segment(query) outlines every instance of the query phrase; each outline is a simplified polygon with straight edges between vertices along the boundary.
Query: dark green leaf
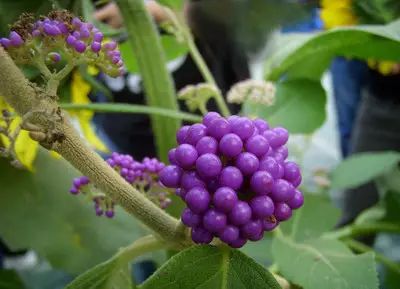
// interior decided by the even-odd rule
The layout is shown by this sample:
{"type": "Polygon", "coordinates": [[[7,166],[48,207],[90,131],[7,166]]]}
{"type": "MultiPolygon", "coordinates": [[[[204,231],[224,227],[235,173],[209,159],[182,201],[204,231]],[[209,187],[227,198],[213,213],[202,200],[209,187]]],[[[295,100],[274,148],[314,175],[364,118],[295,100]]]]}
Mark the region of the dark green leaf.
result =
{"type": "Polygon", "coordinates": [[[17,273],[13,270],[0,270],[0,288],[5,289],[24,289],[25,287],[17,273]]]}
{"type": "Polygon", "coordinates": [[[386,213],[385,212],[384,220],[390,222],[400,224],[400,213],[399,215],[400,209],[400,194],[388,191],[385,195],[383,201],[386,213]]]}
{"type": "Polygon", "coordinates": [[[246,114],[259,116],[269,121],[270,124],[274,126],[280,125],[285,127],[292,133],[311,133],[321,126],[325,120],[326,114],[325,108],[326,102],[326,95],[324,90],[319,82],[310,80],[300,80],[284,81],[277,84],[276,103],[270,107],[247,103],[244,110],[246,114]]]}
{"type": "Polygon", "coordinates": [[[332,188],[353,188],[363,184],[380,176],[393,169],[396,164],[400,161],[400,153],[394,152],[381,152],[377,153],[361,153],[353,156],[345,160],[333,171],[332,178],[332,188]]]}
{"type": "Polygon", "coordinates": [[[198,246],[194,246],[174,256],[151,277],[138,288],[144,289],[236,289],[255,289],[261,288],[265,289],[274,288],[278,289],[280,287],[272,275],[267,270],[239,251],[231,249],[227,247],[198,246]]]}
{"type": "Polygon", "coordinates": [[[4,160],[0,160],[0,235],[12,249],[20,249],[31,248],[50,261],[54,268],[60,268],[72,273],[79,273],[109,258],[115,253],[118,248],[125,246],[144,233],[132,217],[121,209],[117,209],[115,219],[110,219],[97,217],[93,210],[93,203],[82,196],[73,196],[68,193],[72,179],[79,174],[62,159],[51,158],[48,152],[44,152],[39,155],[35,165],[36,170],[34,174],[14,169],[4,160]]]}

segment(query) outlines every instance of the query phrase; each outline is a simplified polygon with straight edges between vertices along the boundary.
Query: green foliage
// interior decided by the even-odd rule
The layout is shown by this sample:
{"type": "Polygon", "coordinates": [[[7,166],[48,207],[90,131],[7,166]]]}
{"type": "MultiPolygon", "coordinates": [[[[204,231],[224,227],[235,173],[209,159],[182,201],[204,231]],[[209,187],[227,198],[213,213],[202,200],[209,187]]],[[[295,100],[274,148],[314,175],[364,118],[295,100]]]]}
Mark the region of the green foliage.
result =
{"type": "Polygon", "coordinates": [[[272,106],[268,107],[257,104],[246,103],[244,110],[247,115],[256,115],[265,119],[273,126],[281,125],[288,129],[292,133],[311,133],[322,125],[326,116],[326,95],[324,90],[319,82],[305,79],[299,79],[295,80],[283,81],[277,84],[276,103],[272,106]]]}
{"type": "Polygon", "coordinates": [[[376,24],[385,24],[389,22],[393,21],[400,17],[400,2],[396,0],[354,0],[353,3],[353,8],[355,12],[359,19],[359,23],[376,24]]]}
{"type": "Polygon", "coordinates": [[[276,80],[285,75],[288,79],[305,77],[319,80],[324,71],[335,56],[343,56],[353,58],[365,59],[372,58],[378,60],[385,60],[400,61],[400,36],[397,32],[400,26],[400,20],[384,26],[358,26],[350,28],[340,28],[320,33],[308,35],[300,35],[296,34],[283,37],[280,43],[276,44],[276,51],[271,58],[267,60],[265,64],[266,72],[266,78],[276,80]]]}
{"type": "Polygon", "coordinates": [[[161,4],[169,7],[179,11],[182,7],[183,9],[184,1],[185,0],[159,0],[158,2],[161,4]]]}
{"type": "Polygon", "coordinates": [[[376,178],[393,169],[400,160],[400,153],[394,152],[380,152],[378,153],[361,153],[353,156],[345,160],[333,171],[332,178],[332,188],[351,188],[356,187],[376,178]]]}
{"type": "Polygon", "coordinates": [[[13,270],[0,270],[0,288],[9,289],[24,289],[25,287],[17,273],[13,270]]]}
{"type": "Polygon", "coordinates": [[[103,263],[102,263],[87,271],[81,275],[68,285],[65,289],[110,289],[108,288],[117,289],[124,289],[133,288],[132,280],[128,264],[121,265],[120,260],[116,257],[115,257],[103,263]]]}
{"type": "Polygon", "coordinates": [[[273,276],[267,270],[239,251],[225,247],[201,246],[194,246],[174,256],[151,277],[138,288],[143,289],[211,289],[253,289],[257,288],[272,289],[276,289],[280,288],[273,276]]]}
{"type": "Polygon", "coordinates": [[[35,164],[36,173],[29,173],[11,168],[7,161],[0,160],[0,210],[3,216],[0,220],[0,234],[6,243],[13,249],[33,249],[48,260],[52,266],[65,270],[71,273],[79,273],[107,259],[116,252],[118,248],[127,244],[144,233],[135,220],[121,209],[117,210],[115,219],[100,218],[95,215],[92,202],[82,197],[75,197],[68,193],[73,177],[77,176],[77,172],[63,160],[50,157],[48,153],[40,153],[35,164]]]}
{"type": "Polygon", "coordinates": [[[282,232],[277,235],[273,242],[272,249],[274,260],[277,264],[280,271],[284,277],[306,289],[334,288],[349,289],[378,289],[378,284],[377,274],[375,268],[374,255],[371,253],[355,256],[344,244],[336,240],[331,240],[322,238],[322,233],[326,232],[334,226],[338,216],[338,211],[329,204],[328,200],[318,196],[311,196],[307,195],[305,201],[305,206],[295,214],[292,220],[282,226],[282,232]]]}

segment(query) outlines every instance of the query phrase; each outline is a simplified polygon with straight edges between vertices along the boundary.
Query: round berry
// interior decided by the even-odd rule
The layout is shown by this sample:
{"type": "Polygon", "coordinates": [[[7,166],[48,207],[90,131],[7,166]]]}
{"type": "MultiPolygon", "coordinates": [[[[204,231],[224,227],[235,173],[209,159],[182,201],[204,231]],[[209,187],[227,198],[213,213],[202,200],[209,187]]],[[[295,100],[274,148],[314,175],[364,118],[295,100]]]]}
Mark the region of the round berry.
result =
{"type": "Polygon", "coordinates": [[[274,212],[274,204],[272,200],[267,196],[260,196],[253,198],[250,202],[250,208],[251,206],[253,216],[257,217],[258,218],[265,218],[271,216],[274,212]]]}
{"type": "Polygon", "coordinates": [[[171,188],[177,188],[179,185],[181,180],[182,172],[181,168],[179,168],[179,167],[172,165],[164,167],[160,172],[159,177],[161,183],[165,186],[171,188]]]}
{"type": "Polygon", "coordinates": [[[241,118],[242,117],[235,115],[231,115],[233,116],[229,116],[227,119],[227,120],[231,126],[234,122],[235,122],[241,118]]]}
{"type": "Polygon", "coordinates": [[[189,129],[186,138],[186,142],[190,144],[195,146],[199,140],[207,134],[207,127],[202,124],[193,124],[189,129]]]}
{"type": "Polygon", "coordinates": [[[182,174],[181,181],[181,186],[183,189],[188,191],[189,190],[195,187],[201,187],[205,188],[206,187],[205,183],[201,180],[195,171],[187,171],[182,174]]]}
{"type": "Polygon", "coordinates": [[[236,249],[243,247],[247,242],[247,240],[243,238],[239,238],[234,241],[228,244],[233,248],[238,248],[236,249]]]}
{"type": "Polygon", "coordinates": [[[194,227],[198,226],[201,222],[201,216],[192,212],[189,208],[185,208],[181,216],[182,222],[184,224],[189,227],[194,227]]]}
{"type": "Polygon", "coordinates": [[[190,126],[182,126],[178,131],[176,135],[176,139],[178,144],[182,144],[186,143],[186,139],[188,132],[190,128],[190,126]]]}
{"type": "Polygon", "coordinates": [[[281,146],[274,150],[273,157],[279,161],[285,161],[288,156],[288,148],[285,146],[281,146]]]}
{"type": "Polygon", "coordinates": [[[268,123],[265,120],[258,118],[253,121],[253,122],[256,128],[258,129],[259,133],[262,133],[270,128],[269,127],[268,123]]]}
{"type": "Polygon", "coordinates": [[[304,201],[304,197],[302,193],[298,190],[295,190],[295,192],[294,197],[287,201],[288,206],[292,209],[292,210],[300,208],[303,205],[304,201]]]}
{"type": "Polygon", "coordinates": [[[285,128],[281,127],[277,127],[273,129],[273,132],[277,135],[276,142],[279,145],[277,146],[282,146],[287,143],[289,136],[288,132],[285,128]]]}
{"type": "Polygon", "coordinates": [[[228,166],[223,169],[219,177],[219,185],[232,188],[233,190],[237,190],[242,186],[243,180],[243,175],[239,169],[235,167],[231,166],[228,166]]]}
{"type": "Polygon", "coordinates": [[[273,149],[278,147],[280,146],[280,142],[277,134],[272,130],[267,130],[263,132],[262,135],[267,140],[269,144],[273,149]]]}
{"type": "Polygon", "coordinates": [[[203,225],[205,229],[212,233],[217,233],[221,231],[226,228],[227,220],[226,215],[213,209],[209,209],[204,215],[203,220],[203,225]]]}
{"type": "Polygon", "coordinates": [[[203,118],[203,119],[202,123],[206,126],[208,127],[212,121],[216,119],[221,118],[221,115],[219,113],[215,112],[208,112],[203,118]]]}
{"type": "Polygon", "coordinates": [[[198,155],[197,150],[191,145],[187,144],[183,144],[179,146],[178,146],[175,152],[175,157],[177,164],[181,167],[186,169],[190,168],[195,164],[198,157],[198,155]]]}
{"type": "Polygon", "coordinates": [[[251,153],[245,152],[243,153],[242,153],[238,156],[236,161],[236,165],[244,175],[250,175],[257,171],[259,167],[259,161],[257,157],[253,154],[251,153]]]}
{"type": "Polygon", "coordinates": [[[238,199],[236,192],[230,188],[226,187],[222,187],[217,190],[214,194],[213,199],[213,203],[216,209],[220,210],[219,211],[227,213],[232,210],[232,209],[235,205],[237,203],[238,199]]]}
{"type": "Polygon", "coordinates": [[[279,180],[276,180],[272,188],[271,197],[275,202],[285,202],[289,200],[294,197],[295,191],[293,185],[285,180],[281,179],[277,179],[279,180]]]}
{"type": "Polygon", "coordinates": [[[239,238],[239,233],[240,233],[238,228],[234,226],[229,225],[227,226],[226,226],[224,230],[220,232],[219,237],[221,240],[222,241],[228,244],[229,244],[235,241],[239,238]]]}
{"type": "Polygon", "coordinates": [[[278,221],[284,221],[289,219],[292,215],[292,211],[290,207],[285,203],[277,203],[275,206],[274,216],[275,216],[278,221]]]}
{"type": "Polygon", "coordinates": [[[243,148],[243,143],[240,137],[235,134],[229,133],[222,137],[222,138],[219,143],[219,148],[221,153],[230,158],[236,157],[237,156],[242,152],[243,148]]]}
{"type": "Polygon", "coordinates": [[[280,223],[276,220],[265,219],[261,222],[263,222],[263,227],[264,231],[271,231],[276,228],[279,224],[280,223]]]}
{"type": "Polygon", "coordinates": [[[176,150],[176,148],[171,149],[168,153],[168,159],[171,164],[175,165],[177,164],[175,156],[176,150]]]}
{"type": "Polygon", "coordinates": [[[299,185],[300,187],[300,185],[302,181],[302,176],[300,175],[297,179],[291,182],[293,186],[297,188],[299,185]]]}
{"type": "Polygon", "coordinates": [[[278,179],[280,175],[280,169],[281,171],[280,165],[274,158],[270,157],[265,157],[260,163],[259,169],[263,171],[267,171],[274,179],[278,179]]]}
{"type": "Polygon", "coordinates": [[[232,209],[229,215],[229,219],[232,224],[235,225],[239,226],[244,224],[248,222],[251,218],[252,213],[249,204],[243,201],[238,201],[232,209]]]}
{"type": "Polygon", "coordinates": [[[190,190],[187,193],[185,197],[185,201],[187,205],[194,213],[199,214],[204,212],[208,209],[210,202],[211,198],[210,195],[206,189],[201,187],[195,187],[190,190]]]}
{"type": "Polygon", "coordinates": [[[212,241],[213,237],[213,236],[210,232],[205,229],[201,227],[196,227],[191,229],[191,236],[193,241],[198,244],[208,244],[212,241]]]}
{"type": "Polygon", "coordinates": [[[204,154],[197,159],[196,163],[196,167],[197,171],[201,177],[206,178],[212,178],[217,177],[220,173],[222,169],[222,163],[219,157],[214,154],[204,154]]]}
{"type": "Polygon", "coordinates": [[[212,179],[207,179],[206,183],[208,191],[211,193],[213,193],[220,187],[219,183],[218,178],[210,178],[212,179]]]}
{"type": "Polygon", "coordinates": [[[208,136],[204,136],[206,137],[203,137],[198,141],[196,145],[196,149],[199,155],[202,155],[207,153],[216,154],[218,149],[218,142],[213,138],[208,136]]]}
{"type": "Polygon", "coordinates": [[[227,120],[226,120],[223,118],[217,118],[213,120],[212,120],[208,126],[208,134],[218,140],[219,140],[225,135],[229,133],[230,133],[230,125],[227,120]]]}
{"type": "Polygon", "coordinates": [[[255,127],[253,123],[250,119],[243,117],[234,121],[233,122],[231,126],[231,131],[237,135],[243,140],[246,140],[253,135],[255,127]]]}
{"type": "Polygon", "coordinates": [[[245,145],[246,151],[252,153],[258,157],[260,157],[264,155],[268,152],[269,148],[269,146],[268,142],[263,136],[259,135],[254,135],[247,140],[245,145]]]}
{"type": "Polygon", "coordinates": [[[273,177],[266,171],[256,171],[252,176],[250,180],[250,184],[253,191],[257,194],[262,195],[267,194],[271,192],[274,181],[273,177]]]}
{"type": "Polygon", "coordinates": [[[299,168],[297,164],[293,162],[287,162],[285,163],[284,164],[284,178],[289,181],[293,181],[297,180],[300,176],[300,172],[299,168]]]}
{"type": "Polygon", "coordinates": [[[256,241],[260,240],[263,236],[263,229],[262,222],[259,220],[252,220],[241,227],[241,232],[242,236],[252,241],[256,241]]]}

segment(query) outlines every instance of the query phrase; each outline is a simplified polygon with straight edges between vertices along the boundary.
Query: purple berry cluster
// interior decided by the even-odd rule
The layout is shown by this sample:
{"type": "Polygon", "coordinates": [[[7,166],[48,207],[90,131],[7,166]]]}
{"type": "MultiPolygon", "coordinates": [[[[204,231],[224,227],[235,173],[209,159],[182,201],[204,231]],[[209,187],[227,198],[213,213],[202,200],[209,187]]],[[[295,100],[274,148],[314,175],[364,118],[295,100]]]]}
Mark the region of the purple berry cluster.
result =
{"type": "MultiPolygon", "coordinates": [[[[105,161],[114,169],[129,183],[152,200],[154,202],[164,209],[170,205],[171,199],[168,197],[169,193],[164,186],[159,183],[159,172],[166,166],[161,162],[154,158],[144,158],[142,162],[135,161],[133,156],[114,153],[105,161]]],[[[90,180],[84,175],[73,180],[73,183],[69,193],[76,195],[82,193],[90,196],[95,205],[95,210],[97,215],[100,216],[104,215],[110,218],[114,217],[114,202],[103,193],[99,193],[94,187],[90,185],[90,180]]]]}
{"type": "Polygon", "coordinates": [[[280,127],[272,128],[262,119],[252,120],[246,117],[232,116],[226,119],[215,112],[210,112],[203,118],[203,122],[188,126],[183,126],[176,134],[178,146],[169,152],[169,160],[171,165],[165,167],[160,173],[161,183],[170,188],[175,188],[177,193],[185,202],[187,207],[183,212],[181,217],[184,224],[191,228],[191,235],[194,242],[199,243],[209,243],[215,237],[235,248],[241,248],[248,240],[255,241],[262,239],[265,231],[271,231],[281,222],[288,220],[292,215],[292,211],[301,207],[303,203],[303,194],[296,188],[300,185],[302,178],[298,165],[286,160],[288,156],[288,150],[285,145],[288,140],[288,131],[280,127]]]}
{"type": "Polygon", "coordinates": [[[57,63],[62,59],[62,55],[68,60],[72,60],[78,63],[84,61],[89,64],[96,65],[104,72],[112,76],[118,76],[124,72],[123,64],[120,53],[117,49],[117,43],[113,41],[107,42],[103,42],[104,34],[92,24],[81,21],[80,19],[71,15],[66,11],[56,11],[34,22],[31,15],[23,15],[19,21],[14,26],[16,30],[11,30],[8,38],[1,38],[0,43],[10,54],[14,60],[23,64],[35,64],[38,57],[45,56],[47,62],[57,63]]]}

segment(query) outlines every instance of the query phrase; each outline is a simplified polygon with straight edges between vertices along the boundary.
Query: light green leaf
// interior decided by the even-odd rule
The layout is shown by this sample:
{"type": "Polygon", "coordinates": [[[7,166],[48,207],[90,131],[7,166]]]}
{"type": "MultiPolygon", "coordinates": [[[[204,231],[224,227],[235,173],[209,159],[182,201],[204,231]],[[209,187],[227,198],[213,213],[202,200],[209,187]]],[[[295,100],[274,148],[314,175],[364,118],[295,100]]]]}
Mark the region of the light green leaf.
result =
{"type": "Polygon", "coordinates": [[[183,6],[184,0],[159,0],[158,2],[163,5],[174,9],[180,11],[183,6]]]}
{"type": "Polygon", "coordinates": [[[320,78],[323,72],[328,66],[332,58],[336,56],[343,56],[364,59],[372,58],[378,60],[383,60],[400,61],[400,34],[398,33],[400,25],[400,20],[387,25],[374,25],[339,28],[316,34],[302,36],[296,35],[289,35],[282,38],[282,45],[276,45],[277,49],[273,56],[267,60],[265,64],[266,72],[266,78],[276,80],[285,74],[288,79],[295,77],[297,78],[306,77],[316,79],[320,78]]]}
{"type": "Polygon", "coordinates": [[[285,235],[296,241],[302,241],[319,237],[324,233],[332,229],[338,220],[340,215],[340,210],[333,206],[329,199],[327,197],[316,195],[305,194],[305,198],[304,205],[301,209],[297,210],[291,220],[280,225],[281,230],[283,231],[285,235]]]}
{"type": "Polygon", "coordinates": [[[35,165],[36,170],[33,174],[12,168],[7,161],[0,160],[0,234],[9,247],[16,250],[29,248],[34,250],[49,261],[54,268],[59,268],[71,273],[79,273],[110,258],[118,248],[125,246],[145,232],[130,215],[118,208],[114,219],[96,216],[93,209],[93,203],[82,196],[73,196],[68,192],[73,178],[79,173],[63,160],[51,158],[48,152],[43,152],[38,155],[35,165]]]}
{"type": "Polygon", "coordinates": [[[291,239],[284,236],[279,236],[274,240],[273,247],[273,253],[282,275],[294,283],[299,285],[305,289],[319,289],[323,288],[336,289],[378,289],[379,287],[373,252],[360,255],[354,255],[345,245],[338,241],[334,240],[319,239],[307,241],[302,243],[297,243],[291,239]]]}
{"type": "Polygon", "coordinates": [[[393,169],[396,164],[400,161],[400,153],[394,152],[380,152],[374,153],[361,153],[353,156],[345,160],[333,171],[332,178],[332,187],[336,189],[341,188],[353,188],[363,184],[380,176],[393,169]]]}
{"type": "Polygon", "coordinates": [[[276,289],[281,288],[272,275],[267,270],[239,251],[225,247],[201,246],[194,246],[174,256],[151,277],[138,288],[143,289],[240,289],[254,289],[258,288],[269,289],[271,288],[276,289]]]}
{"type": "Polygon", "coordinates": [[[257,104],[246,103],[244,110],[247,115],[256,115],[265,119],[273,126],[281,125],[285,127],[292,133],[302,133],[307,134],[313,132],[323,124],[326,117],[326,95],[324,90],[319,82],[310,80],[303,79],[299,80],[284,81],[277,84],[276,103],[272,106],[268,107],[257,104]]]}

